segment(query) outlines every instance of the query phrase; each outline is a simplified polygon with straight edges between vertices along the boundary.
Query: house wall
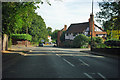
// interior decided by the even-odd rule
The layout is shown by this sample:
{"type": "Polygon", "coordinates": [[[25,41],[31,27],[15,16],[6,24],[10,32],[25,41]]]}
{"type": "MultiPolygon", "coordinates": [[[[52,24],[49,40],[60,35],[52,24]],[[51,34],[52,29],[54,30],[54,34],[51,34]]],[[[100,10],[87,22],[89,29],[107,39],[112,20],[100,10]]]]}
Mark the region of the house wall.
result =
{"type": "MultiPolygon", "coordinates": [[[[79,32],[77,35],[73,36],[73,33],[66,33],[65,35],[65,39],[68,40],[74,40],[74,39],[78,34],[79,36],[79,32]]],[[[102,32],[102,30],[101,30],[97,27],[95,25],[93,33],[94,34],[94,38],[95,37],[97,33],[95,32],[102,32]]],[[[86,31],[82,33],[86,36],[87,36],[91,33],[88,32],[90,31],[89,27],[85,30],[86,31]]],[[[105,36],[106,38],[106,34],[102,33],[104,34],[99,34],[96,36],[101,37],[105,36]]]]}
{"type": "Polygon", "coordinates": [[[102,30],[95,26],[95,31],[102,31],[102,30]]]}
{"type": "Polygon", "coordinates": [[[65,39],[74,40],[75,36],[73,36],[73,33],[69,33],[67,34],[69,35],[65,34],[65,39]]]}

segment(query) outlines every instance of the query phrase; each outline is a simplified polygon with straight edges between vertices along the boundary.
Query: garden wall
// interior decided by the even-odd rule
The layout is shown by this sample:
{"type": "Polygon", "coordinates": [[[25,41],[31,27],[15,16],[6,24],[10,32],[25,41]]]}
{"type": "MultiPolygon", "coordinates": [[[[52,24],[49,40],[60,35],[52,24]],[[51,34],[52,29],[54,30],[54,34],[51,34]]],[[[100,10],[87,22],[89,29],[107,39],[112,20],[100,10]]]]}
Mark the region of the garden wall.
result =
{"type": "Polygon", "coordinates": [[[105,54],[116,55],[120,56],[120,48],[92,48],[92,51],[97,52],[104,53],[105,54]]]}

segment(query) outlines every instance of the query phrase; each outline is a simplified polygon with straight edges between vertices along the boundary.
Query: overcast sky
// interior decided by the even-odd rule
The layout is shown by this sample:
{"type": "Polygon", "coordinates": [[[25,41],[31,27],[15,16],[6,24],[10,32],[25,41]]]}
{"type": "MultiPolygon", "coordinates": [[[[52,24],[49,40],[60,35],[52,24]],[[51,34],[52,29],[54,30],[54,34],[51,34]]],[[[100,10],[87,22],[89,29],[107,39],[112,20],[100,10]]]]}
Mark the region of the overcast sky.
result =
{"type": "MultiPolygon", "coordinates": [[[[62,1],[56,0],[50,0],[51,6],[46,3],[42,4],[43,5],[39,4],[40,8],[41,9],[37,9],[36,12],[39,14],[37,15],[41,15],[45,22],[47,27],[52,27],[53,31],[56,29],[57,29],[61,30],[64,26],[66,23],[67,27],[71,26],[69,25],[73,23],[78,23],[87,22],[90,16],[90,14],[92,11],[92,0],[60,0],[62,1]]],[[[94,16],[95,14],[95,13],[99,11],[99,7],[97,2],[101,2],[103,0],[94,0],[94,16]]],[[[97,22],[94,23],[98,24],[97,22]]]]}

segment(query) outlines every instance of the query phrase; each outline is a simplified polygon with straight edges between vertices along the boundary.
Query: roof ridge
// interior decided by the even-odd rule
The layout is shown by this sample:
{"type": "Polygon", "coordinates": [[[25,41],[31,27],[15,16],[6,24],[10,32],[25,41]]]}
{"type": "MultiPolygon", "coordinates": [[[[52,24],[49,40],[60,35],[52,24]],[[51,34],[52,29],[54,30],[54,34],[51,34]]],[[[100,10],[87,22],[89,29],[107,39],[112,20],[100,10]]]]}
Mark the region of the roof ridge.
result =
{"type": "Polygon", "coordinates": [[[81,23],[72,23],[71,25],[81,24],[90,23],[88,22],[85,22],[81,23]]]}

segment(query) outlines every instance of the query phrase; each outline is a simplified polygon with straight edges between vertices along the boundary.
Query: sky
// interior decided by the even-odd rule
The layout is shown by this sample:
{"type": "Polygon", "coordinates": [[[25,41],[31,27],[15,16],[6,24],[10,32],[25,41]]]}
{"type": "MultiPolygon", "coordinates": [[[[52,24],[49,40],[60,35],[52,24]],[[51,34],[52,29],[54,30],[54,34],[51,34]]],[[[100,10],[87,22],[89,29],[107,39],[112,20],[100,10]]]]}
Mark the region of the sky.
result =
{"type": "MultiPolygon", "coordinates": [[[[63,26],[66,25],[67,25],[68,28],[70,25],[70,24],[77,23],[88,22],[89,16],[90,18],[90,13],[92,13],[92,0],[50,0],[51,6],[49,5],[45,2],[43,4],[39,4],[40,10],[39,7],[36,11],[38,14],[39,15],[43,18],[45,22],[47,27],[51,27],[53,32],[54,30],[58,29],[60,30],[65,27],[63,26]]],[[[100,2],[103,0],[94,0],[94,7],[93,5],[94,13],[94,18],[96,13],[96,12],[100,11],[98,4],[98,2],[100,2]]],[[[96,21],[95,20],[95,24],[99,25],[100,26],[96,21]]]]}

